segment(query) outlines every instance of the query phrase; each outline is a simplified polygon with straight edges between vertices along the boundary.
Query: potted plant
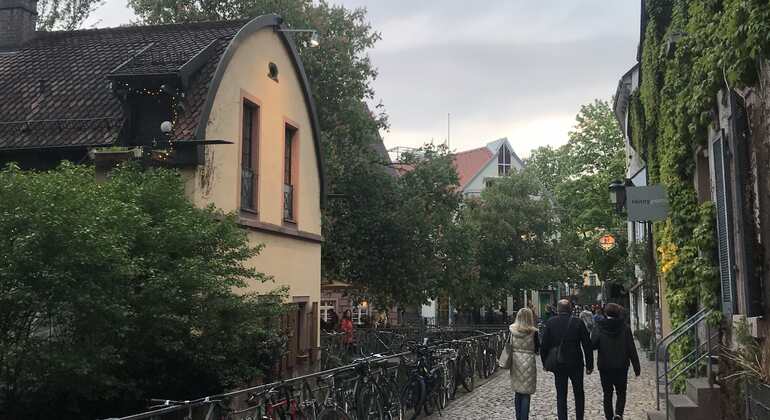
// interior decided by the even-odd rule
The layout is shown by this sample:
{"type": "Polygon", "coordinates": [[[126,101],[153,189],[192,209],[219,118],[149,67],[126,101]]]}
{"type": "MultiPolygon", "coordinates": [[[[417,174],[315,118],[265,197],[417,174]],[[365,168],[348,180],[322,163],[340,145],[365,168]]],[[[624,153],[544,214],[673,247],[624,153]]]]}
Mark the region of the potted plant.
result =
{"type": "Polygon", "coordinates": [[[649,329],[645,328],[634,331],[634,336],[637,340],[642,348],[642,349],[646,350],[650,348],[650,339],[652,334],[649,329]]]}
{"type": "Polygon", "coordinates": [[[735,341],[737,345],[735,349],[723,348],[721,356],[734,366],[734,371],[729,372],[720,379],[724,381],[743,379],[746,383],[747,413],[749,419],[761,419],[770,418],[770,350],[766,345],[764,349],[760,344],[750,333],[748,324],[744,316],[735,324],[735,341]]]}
{"type": "Polygon", "coordinates": [[[91,149],[89,155],[94,162],[96,171],[97,178],[104,178],[109,171],[118,165],[126,161],[137,159],[142,157],[142,149],[139,147],[130,148],[130,147],[113,146],[109,147],[91,149]]]}

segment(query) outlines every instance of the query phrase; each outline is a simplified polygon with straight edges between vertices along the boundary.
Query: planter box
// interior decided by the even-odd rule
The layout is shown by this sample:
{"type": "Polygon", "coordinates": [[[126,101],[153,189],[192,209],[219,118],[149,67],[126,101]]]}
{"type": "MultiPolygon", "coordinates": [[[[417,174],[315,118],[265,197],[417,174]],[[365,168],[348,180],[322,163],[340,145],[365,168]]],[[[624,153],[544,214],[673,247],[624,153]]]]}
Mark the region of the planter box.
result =
{"type": "Polygon", "coordinates": [[[770,419],[770,385],[758,383],[749,383],[747,386],[747,406],[748,410],[747,417],[748,420],[759,420],[770,419]]]}
{"type": "Polygon", "coordinates": [[[91,156],[94,161],[97,179],[104,179],[109,171],[121,163],[127,161],[139,158],[142,156],[142,151],[139,147],[134,149],[124,150],[91,150],[91,156]]]}

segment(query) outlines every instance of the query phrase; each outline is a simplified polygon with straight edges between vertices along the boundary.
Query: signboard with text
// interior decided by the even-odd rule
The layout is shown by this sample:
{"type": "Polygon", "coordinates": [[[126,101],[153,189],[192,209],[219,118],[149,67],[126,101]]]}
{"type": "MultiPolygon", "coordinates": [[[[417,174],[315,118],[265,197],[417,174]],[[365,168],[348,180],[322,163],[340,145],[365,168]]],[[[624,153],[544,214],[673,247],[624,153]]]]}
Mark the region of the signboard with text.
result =
{"type": "Polygon", "coordinates": [[[662,185],[652,185],[654,186],[634,187],[626,187],[626,204],[628,215],[628,220],[633,221],[655,221],[662,220],[668,217],[668,201],[666,192],[662,185]]]}

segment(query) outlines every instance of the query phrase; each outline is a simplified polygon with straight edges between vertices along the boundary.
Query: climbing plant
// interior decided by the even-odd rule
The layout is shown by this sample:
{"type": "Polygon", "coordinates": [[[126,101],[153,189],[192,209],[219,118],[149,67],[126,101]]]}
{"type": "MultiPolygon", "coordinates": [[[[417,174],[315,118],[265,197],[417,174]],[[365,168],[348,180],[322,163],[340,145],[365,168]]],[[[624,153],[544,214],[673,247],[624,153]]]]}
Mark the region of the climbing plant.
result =
{"type": "MultiPolygon", "coordinates": [[[[675,328],[700,306],[717,307],[718,277],[714,264],[714,209],[711,203],[699,205],[694,187],[696,148],[707,145],[710,116],[719,89],[751,86],[758,78],[758,64],[770,48],[770,4],[765,0],[648,0],[645,4],[646,26],[642,28],[641,79],[639,90],[630,97],[629,118],[632,144],[645,157],[651,182],[663,184],[668,192],[671,212],[668,220],[655,224],[659,271],[666,284],[665,296],[669,305],[671,321],[675,328]]],[[[673,349],[672,355],[676,359],[685,354],[690,342],[673,349]]]]}

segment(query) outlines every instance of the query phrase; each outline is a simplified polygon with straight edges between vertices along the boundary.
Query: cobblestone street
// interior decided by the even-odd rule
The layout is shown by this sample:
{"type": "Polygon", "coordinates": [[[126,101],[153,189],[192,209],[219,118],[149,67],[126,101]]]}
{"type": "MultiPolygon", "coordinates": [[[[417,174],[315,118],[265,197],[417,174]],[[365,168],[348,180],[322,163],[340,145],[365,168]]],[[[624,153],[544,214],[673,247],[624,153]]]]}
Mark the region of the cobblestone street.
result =
{"type": "MultiPolygon", "coordinates": [[[[470,420],[491,419],[514,419],[513,401],[507,371],[499,371],[493,379],[479,386],[473,393],[461,395],[444,410],[441,417],[435,414],[427,419],[433,420],[442,419],[466,419],[470,420]]],[[[646,361],[646,354],[640,353],[642,373],[638,378],[633,375],[633,369],[630,369],[629,386],[624,420],[646,420],[646,412],[655,408],[654,394],[655,390],[655,362],[646,361]]],[[[556,397],[552,373],[544,372],[541,365],[538,374],[537,393],[532,396],[530,416],[530,420],[555,420],[557,415],[556,410],[556,397]]],[[[585,376],[586,408],[585,420],[603,420],[602,393],[598,372],[594,371],[590,376],[585,376]]],[[[569,418],[574,419],[574,402],[570,385],[568,402],[569,418]]]]}

